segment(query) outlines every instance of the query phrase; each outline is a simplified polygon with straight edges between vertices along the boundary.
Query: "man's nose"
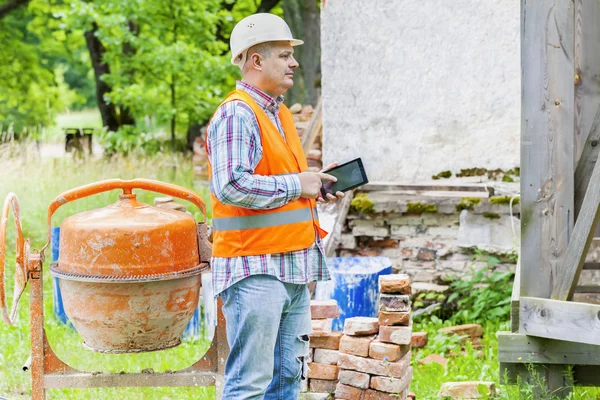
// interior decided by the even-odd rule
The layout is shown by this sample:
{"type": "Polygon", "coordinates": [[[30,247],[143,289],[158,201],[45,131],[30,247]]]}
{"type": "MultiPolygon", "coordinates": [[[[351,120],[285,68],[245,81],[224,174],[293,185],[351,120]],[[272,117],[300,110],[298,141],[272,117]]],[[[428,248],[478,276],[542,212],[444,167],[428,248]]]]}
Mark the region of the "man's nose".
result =
{"type": "Polygon", "coordinates": [[[299,67],[299,64],[296,59],[292,56],[291,59],[291,63],[290,61],[289,68],[291,69],[295,69],[299,67]]]}

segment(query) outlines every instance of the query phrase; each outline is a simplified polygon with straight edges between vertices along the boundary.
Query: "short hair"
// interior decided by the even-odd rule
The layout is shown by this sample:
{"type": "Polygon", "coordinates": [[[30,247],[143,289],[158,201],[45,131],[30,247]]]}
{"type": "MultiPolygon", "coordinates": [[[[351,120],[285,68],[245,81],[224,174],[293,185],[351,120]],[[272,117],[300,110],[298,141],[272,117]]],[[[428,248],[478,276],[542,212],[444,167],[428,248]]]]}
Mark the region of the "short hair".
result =
{"type": "Polygon", "coordinates": [[[269,58],[271,55],[274,49],[277,45],[277,42],[265,42],[257,44],[249,48],[246,52],[246,58],[242,70],[243,71],[245,70],[247,62],[251,57],[252,55],[256,53],[260,55],[264,58],[269,58]]]}

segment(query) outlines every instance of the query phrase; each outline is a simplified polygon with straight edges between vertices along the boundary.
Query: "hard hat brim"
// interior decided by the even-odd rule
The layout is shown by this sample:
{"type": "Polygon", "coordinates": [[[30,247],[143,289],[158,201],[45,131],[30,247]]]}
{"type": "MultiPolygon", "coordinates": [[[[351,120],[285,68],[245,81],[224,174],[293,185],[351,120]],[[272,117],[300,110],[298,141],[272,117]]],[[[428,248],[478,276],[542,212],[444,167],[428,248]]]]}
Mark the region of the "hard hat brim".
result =
{"type": "Polygon", "coordinates": [[[242,49],[232,56],[231,60],[231,64],[236,65],[238,65],[235,61],[237,57],[241,54],[245,52],[250,48],[256,45],[263,43],[275,41],[285,41],[289,42],[292,47],[298,46],[304,44],[304,41],[297,39],[293,39],[285,38],[283,39],[270,39],[265,41],[261,41],[253,44],[242,49]]]}

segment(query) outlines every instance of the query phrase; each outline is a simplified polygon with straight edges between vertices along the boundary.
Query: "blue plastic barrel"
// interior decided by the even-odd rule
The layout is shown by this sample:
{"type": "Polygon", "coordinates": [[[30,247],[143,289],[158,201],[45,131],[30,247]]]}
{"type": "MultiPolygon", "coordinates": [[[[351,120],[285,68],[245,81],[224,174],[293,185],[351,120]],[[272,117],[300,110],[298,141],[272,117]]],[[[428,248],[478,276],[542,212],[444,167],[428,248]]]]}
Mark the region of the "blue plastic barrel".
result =
{"type": "MultiPolygon", "coordinates": [[[[64,309],[62,297],[58,278],[52,276],[53,298],[53,306],[54,314],[58,321],[66,325],[69,321],[64,309]]],[[[202,334],[201,302],[199,302],[194,314],[182,336],[185,338],[191,338],[198,339],[202,334]]],[[[51,232],[51,240],[52,262],[58,261],[60,250],[60,227],[52,227],[51,232]]]]}
{"type": "MultiPolygon", "coordinates": [[[[65,312],[63,305],[62,297],[58,278],[52,276],[53,300],[53,306],[54,314],[58,321],[64,324],[68,323],[68,318],[65,312]]],[[[60,227],[51,227],[51,244],[52,262],[56,262],[59,258],[60,238],[60,227]]]]}
{"type": "Polygon", "coordinates": [[[358,316],[371,317],[377,317],[378,313],[379,276],[392,274],[392,263],[388,257],[352,257],[348,258],[328,258],[327,263],[333,279],[325,282],[318,282],[314,299],[321,300],[333,299],[337,301],[340,311],[340,317],[333,320],[333,330],[342,331],[345,319],[358,316]]]}

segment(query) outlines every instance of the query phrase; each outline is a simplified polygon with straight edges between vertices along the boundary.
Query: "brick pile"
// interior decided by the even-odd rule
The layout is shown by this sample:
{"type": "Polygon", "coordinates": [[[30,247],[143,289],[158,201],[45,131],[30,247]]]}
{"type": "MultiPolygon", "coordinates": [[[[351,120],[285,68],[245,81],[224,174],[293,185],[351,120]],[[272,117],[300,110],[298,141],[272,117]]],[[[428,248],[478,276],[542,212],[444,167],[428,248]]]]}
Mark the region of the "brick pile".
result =
{"type": "Polygon", "coordinates": [[[300,399],[321,400],[332,399],[332,395],[335,391],[338,380],[338,366],[340,342],[343,335],[342,332],[332,331],[332,320],[340,316],[340,312],[336,300],[314,301],[311,302],[311,309],[312,331],[310,338],[308,361],[309,370],[307,376],[307,380],[303,381],[303,394],[300,399]]]}
{"type": "Polygon", "coordinates": [[[369,400],[373,399],[388,400],[408,399],[412,377],[411,356],[410,348],[412,333],[412,324],[410,314],[410,303],[411,283],[407,274],[380,276],[379,286],[380,292],[380,309],[378,318],[356,317],[345,320],[343,336],[340,341],[338,366],[339,370],[339,381],[335,393],[335,399],[346,400],[369,400]]]}

